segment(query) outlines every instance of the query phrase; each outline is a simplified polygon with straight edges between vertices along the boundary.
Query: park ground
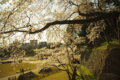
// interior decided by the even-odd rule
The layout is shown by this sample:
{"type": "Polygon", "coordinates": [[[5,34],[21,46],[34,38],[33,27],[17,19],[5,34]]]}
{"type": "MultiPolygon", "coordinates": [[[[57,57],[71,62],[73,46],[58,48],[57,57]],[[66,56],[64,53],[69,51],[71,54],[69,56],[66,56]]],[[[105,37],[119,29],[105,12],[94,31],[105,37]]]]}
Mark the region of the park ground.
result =
{"type": "MultiPolygon", "coordinates": [[[[6,76],[6,78],[10,76],[11,75],[17,75],[16,72],[17,71],[21,69],[19,68],[24,68],[25,69],[30,68],[31,70],[35,70],[37,68],[36,65],[37,64],[24,63],[20,64],[14,69],[13,65],[12,67],[11,64],[12,63],[8,63],[4,64],[0,64],[0,80],[4,80],[2,79],[5,78],[6,76]]],[[[42,77],[42,79],[40,77],[41,74],[38,74],[38,71],[32,71],[37,75],[39,76],[37,77],[32,78],[29,80],[40,80],[38,79],[44,80],[49,80],[47,79],[52,80],[57,80],[55,79],[60,80],[68,80],[68,76],[67,76],[66,72],[62,71],[58,71],[52,74],[42,77]],[[59,77],[61,78],[58,78],[59,77]]],[[[92,80],[96,80],[96,78],[91,72],[90,74],[90,70],[82,65],[81,68],[81,69],[85,75],[90,76],[86,78],[88,79],[86,80],[91,80],[92,77],[92,80]]],[[[101,45],[102,46],[91,48],[94,49],[106,49],[108,45],[106,42],[101,45]]],[[[117,44],[119,43],[114,42],[110,42],[110,44],[117,44]]],[[[37,61],[33,59],[34,60],[29,60],[32,61],[37,61]]]]}

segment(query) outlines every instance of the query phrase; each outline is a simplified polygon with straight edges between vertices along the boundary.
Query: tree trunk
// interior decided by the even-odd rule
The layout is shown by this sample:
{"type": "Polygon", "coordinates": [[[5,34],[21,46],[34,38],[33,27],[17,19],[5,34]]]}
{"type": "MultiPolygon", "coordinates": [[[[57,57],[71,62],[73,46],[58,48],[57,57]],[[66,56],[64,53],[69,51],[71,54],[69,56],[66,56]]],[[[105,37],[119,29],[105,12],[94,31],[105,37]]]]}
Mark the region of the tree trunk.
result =
{"type": "Polygon", "coordinates": [[[97,43],[97,37],[95,40],[95,46],[97,47],[98,46],[97,43]]]}
{"type": "Polygon", "coordinates": [[[38,58],[39,60],[39,56],[38,54],[38,58]]]}
{"type": "Polygon", "coordinates": [[[75,65],[74,70],[72,76],[72,80],[75,80],[76,76],[76,67],[75,65]]]}
{"type": "Polygon", "coordinates": [[[120,15],[117,20],[117,24],[118,34],[119,44],[120,46],[120,15]]]}
{"type": "Polygon", "coordinates": [[[71,80],[71,79],[69,71],[66,71],[68,75],[69,79],[70,80],[71,80]]]}
{"type": "Polygon", "coordinates": [[[103,31],[104,35],[107,42],[108,45],[109,43],[109,41],[106,34],[104,30],[103,31]]]}

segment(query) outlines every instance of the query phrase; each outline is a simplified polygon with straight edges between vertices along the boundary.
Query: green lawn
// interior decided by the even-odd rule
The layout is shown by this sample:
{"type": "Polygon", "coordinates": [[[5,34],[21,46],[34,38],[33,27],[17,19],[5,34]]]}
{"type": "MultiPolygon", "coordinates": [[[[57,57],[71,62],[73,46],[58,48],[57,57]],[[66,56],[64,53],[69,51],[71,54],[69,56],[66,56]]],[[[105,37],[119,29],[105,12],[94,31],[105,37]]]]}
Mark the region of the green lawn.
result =
{"type": "Polygon", "coordinates": [[[3,77],[11,75],[16,74],[16,71],[19,71],[21,67],[22,68],[27,69],[28,68],[32,69],[36,69],[36,64],[22,63],[22,64],[17,66],[14,71],[13,67],[14,68],[15,67],[11,66],[11,63],[7,63],[5,64],[0,64],[0,72],[1,70],[0,74],[0,78],[3,77]]]}
{"type": "MultiPolygon", "coordinates": [[[[29,80],[69,80],[67,73],[64,71],[58,71],[58,72],[51,74],[47,76],[45,73],[44,76],[46,76],[41,79],[41,77],[39,77],[43,74],[34,73],[38,75],[38,76],[40,76],[29,80]]],[[[80,77],[76,77],[76,80],[82,80],[79,72],[79,68],[80,70],[81,71],[83,75],[84,75],[86,80],[97,80],[95,76],[91,73],[90,74],[90,70],[82,65],[81,64],[81,68],[80,65],[79,66],[80,68],[79,67],[77,71],[77,72],[79,76],[80,77]]]]}
{"type": "Polygon", "coordinates": [[[54,74],[53,74],[39,80],[69,80],[69,79],[65,71],[61,71],[59,72],[58,72],[54,74]]]}

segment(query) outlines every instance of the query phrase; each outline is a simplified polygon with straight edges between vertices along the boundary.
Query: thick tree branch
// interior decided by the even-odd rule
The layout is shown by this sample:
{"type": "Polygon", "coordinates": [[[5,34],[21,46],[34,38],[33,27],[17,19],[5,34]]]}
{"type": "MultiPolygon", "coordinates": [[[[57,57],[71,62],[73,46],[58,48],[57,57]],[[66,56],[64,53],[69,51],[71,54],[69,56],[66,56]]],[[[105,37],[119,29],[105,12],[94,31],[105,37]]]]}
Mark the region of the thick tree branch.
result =
{"type": "MultiPolygon", "coordinates": [[[[117,18],[120,14],[120,12],[115,11],[115,12],[106,13],[102,13],[102,14],[94,18],[89,19],[77,20],[66,20],[60,21],[56,21],[49,23],[46,24],[43,28],[32,32],[21,30],[14,30],[10,31],[2,32],[0,34],[3,34],[13,32],[25,32],[31,34],[33,34],[41,32],[45,30],[51,26],[51,25],[64,24],[81,24],[94,22],[99,21],[105,19],[113,18],[117,18]]],[[[87,16],[87,14],[83,14],[86,16],[87,16]]],[[[91,14],[88,14],[88,16],[91,15],[91,14]]],[[[94,14],[92,14],[92,15],[93,15],[94,14]]]]}
{"type": "Polygon", "coordinates": [[[97,12],[85,14],[86,13],[81,13],[79,9],[78,10],[78,14],[82,16],[88,16],[86,17],[93,16],[98,16],[104,14],[106,13],[101,12],[97,12]]]}

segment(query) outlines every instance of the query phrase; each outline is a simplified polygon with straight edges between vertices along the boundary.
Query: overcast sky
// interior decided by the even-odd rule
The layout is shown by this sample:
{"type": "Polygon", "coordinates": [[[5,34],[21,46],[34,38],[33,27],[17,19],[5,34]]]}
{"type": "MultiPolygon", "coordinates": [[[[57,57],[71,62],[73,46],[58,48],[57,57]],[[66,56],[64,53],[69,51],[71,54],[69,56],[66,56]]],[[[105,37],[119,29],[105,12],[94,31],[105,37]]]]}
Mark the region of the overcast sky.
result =
{"type": "MultiPolygon", "coordinates": [[[[29,34],[28,36],[27,34],[26,39],[24,42],[29,43],[30,40],[38,40],[38,42],[45,41],[47,41],[46,35],[46,31],[45,30],[42,36],[42,39],[38,39],[38,35],[40,34],[30,35],[35,37],[30,38],[29,34]],[[28,40],[28,38],[29,38],[29,39],[28,40]]],[[[8,41],[6,42],[11,43],[16,39],[20,40],[21,39],[24,37],[22,33],[17,33],[17,35],[15,35],[10,38],[10,42],[8,41]]],[[[10,1],[5,3],[7,4],[0,5],[1,9],[0,7],[0,11],[2,9],[4,9],[8,7],[13,7],[9,4],[12,4],[12,0],[8,0],[10,1]]],[[[37,18],[33,16],[31,20],[31,22],[36,22],[37,24],[38,19],[37,18]]],[[[42,13],[43,14],[45,14],[46,13],[44,9],[42,13]]],[[[54,8],[58,8],[56,7],[57,6],[53,7],[52,11],[54,11],[54,8]]],[[[49,17],[51,16],[48,16],[45,18],[49,17]]],[[[27,18],[26,17],[26,19],[27,19],[27,18]]]]}
{"type": "MultiPolygon", "coordinates": [[[[38,39],[38,35],[36,35],[38,34],[34,35],[35,36],[33,37],[28,40],[28,39],[24,42],[30,43],[28,42],[31,40],[33,40],[34,40],[34,39],[39,41],[39,42],[43,41],[47,41],[46,36],[46,31],[44,31],[42,38],[43,39],[38,39]]],[[[16,33],[18,34],[10,38],[10,43],[11,43],[16,39],[20,39],[20,36],[22,38],[23,37],[22,33],[16,33]]],[[[5,4],[1,5],[0,6],[1,7],[0,10],[5,8],[11,5],[9,4],[12,4],[12,0],[8,0],[10,1],[5,4]]],[[[33,19],[32,23],[34,21],[35,22],[36,21],[37,23],[37,18],[36,17],[32,17],[32,21],[33,19]]],[[[51,10],[54,11],[55,7],[57,10],[57,6],[54,5],[54,8],[51,10]]],[[[46,12],[44,11],[41,13],[44,14],[46,12]]],[[[28,38],[29,38],[28,34],[27,37],[28,38]]],[[[93,1],[95,0],[91,0],[93,1]]],[[[30,35],[32,36],[34,36],[32,35],[30,35]]],[[[47,17],[48,17],[48,16],[47,15],[47,17]]]]}

